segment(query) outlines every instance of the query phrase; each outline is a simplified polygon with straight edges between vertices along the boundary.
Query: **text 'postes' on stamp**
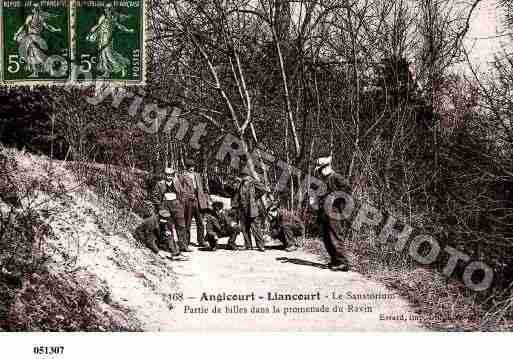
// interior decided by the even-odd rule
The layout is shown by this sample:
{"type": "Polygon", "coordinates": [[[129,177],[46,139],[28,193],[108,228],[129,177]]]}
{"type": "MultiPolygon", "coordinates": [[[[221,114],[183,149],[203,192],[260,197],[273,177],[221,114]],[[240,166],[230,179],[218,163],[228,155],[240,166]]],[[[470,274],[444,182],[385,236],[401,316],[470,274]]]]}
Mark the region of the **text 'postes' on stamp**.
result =
{"type": "Polygon", "coordinates": [[[76,58],[80,63],[82,71],[90,72],[92,79],[127,81],[142,81],[143,50],[142,52],[144,26],[142,2],[134,1],[117,1],[111,2],[89,1],[77,1],[75,29],[76,33],[76,58]]]}

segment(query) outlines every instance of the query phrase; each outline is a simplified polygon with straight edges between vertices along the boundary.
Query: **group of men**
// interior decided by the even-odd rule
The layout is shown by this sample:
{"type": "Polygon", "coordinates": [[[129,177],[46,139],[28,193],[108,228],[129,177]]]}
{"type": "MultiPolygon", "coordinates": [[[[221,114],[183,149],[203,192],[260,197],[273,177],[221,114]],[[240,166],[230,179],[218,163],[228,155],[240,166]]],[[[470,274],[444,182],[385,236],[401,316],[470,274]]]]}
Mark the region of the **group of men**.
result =
{"type": "MultiPolygon", "coordinates": [[[[266,206],[262,200],[269,192],[265,185],[251,175],[247,167],[243,168],[237,178],[233,195],[231,199],[231,209],[225,209],[222,201],[211,202],[204,186],[202,176],[195,171],[194,160],[186,160],[185,171],[179,172],[172,168],[166,168],[164,172],[165,178],[156,184],[151,194],[151,199],[155,214],[147,218],[136,230],[136,234],[152,251],[161,256],[176,260],[187,260],[185,253],[191,252],[191,224],[194,217],[197,234],[197,245],[207,250],[216,251],[218,247],[218,238],[228,237],[226,250],[252,250],[265,251],[262,221],[268,221],[270,225],[270,236],[281,241],[285,251],[293,251],[297,249],[296,238],[304,233],[304,226],[300,218],[292,212],[282,208],[274,200],[266,206]],[[244,247],[238,247],[235,240],[241,232],[244,239],[244,247]],[[176,233],[175,239],[173,227],[176,233]]],[[[328,266],[334,271],[348,271],[349,265],[342,248],[342,236],[347,227],[337,216],[327,212],[323,203],[330,193],[349,190],[347,183],[340,174],[333,171],[331,167],[331,157],[318,159],[315,174],[324,180],[328,190],[327,195],[319,199],[317,215],[323,241],[331,260],[328,266]]],[[[330,211],[341,212],[343,207],[339,200],[330,207],[330,211]]]]}
{"type": "Polygon", "coordinates": [[[192,252],[190,248],[190,231],[193,217],[196,223],[197,231],[197,242],[199,246],[205,246],[203,214],[208,207],[208,196],[204,190],[202,177],[194,169],[194,163],[191,159],[185,162],[186,170],[181,173],[170,167],[166,168],[164,172],[164,178],[156,183],[150,195],[154,214],[147,218],[143,222],[136,230],[136,235],[147,244],[150,249],[161,256],[167,256],[163,251],[170,253],[172,257],[183,257],[183,253],[192,252]],[[173,228],[176,232],[177,240],[174,239],[173,228]]]}

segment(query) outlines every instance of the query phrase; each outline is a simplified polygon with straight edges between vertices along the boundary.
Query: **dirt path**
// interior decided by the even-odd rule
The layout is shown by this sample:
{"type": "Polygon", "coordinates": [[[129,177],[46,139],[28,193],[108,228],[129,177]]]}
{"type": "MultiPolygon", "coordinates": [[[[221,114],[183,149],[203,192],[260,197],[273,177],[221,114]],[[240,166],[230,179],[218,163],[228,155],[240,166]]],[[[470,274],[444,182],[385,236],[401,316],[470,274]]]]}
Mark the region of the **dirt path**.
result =
{"type": "MultiPolygon", "coordinates": [[[[78,279],[94,276],[108,289],[109,295],[97,294],[100,307],[108,309],[117,303],[135,316],[144,330],[157,331],[203,329],[216,330],[257,330],[261,329],[328,330],[423,330],[416,320],[408,320],[414,312],[406,301],[380,284],[369,280],[355,272],[332,272],[324,267],[318,256],[302,251],[290,252],[274,249],[265,252],[251,251],[234,252],[223,250],[212,252],[196,250],[189,255],[190,261],[178,262],[159,258],[135,240],[127,230],[126,215],[103,204],[91,190],[78,193],[72,192],[64,199],[50,199],[44,193],[38,196],[38,201],[47,203],[46,218],[55,233],[45,244],[45,250],[52,258],[50,268],[58,274],[63,271],[74,273],[78,279]],[[308,300],[296,297],[292,300],[269,300],[268,295],[310,295],[308,300]],[[223,295],[245,295],[247,300],[222,300],[223,295]],[[204,292],[207,298],[221,296],[220,301],[202,300],[204,292]],[[377,299],[357,299],[358,295],[380,297],[377,299]],[[213,307],[219,308],[219,313],[213,313],[213,307]]],[[[64,168],[60,168],[65,184],[73,188],[73,178],[64,168]]],[[[33,169],[35,160],[26,158],[21,164],[33,169]]],[[[243,244],[240,237],[237,244],[243,244]]]]}
{"type": "Polygon", "coordinates": [[[272,248],[264,253],[256,251],[243,251],[235,252],[224,250],[210,252],[198,250],[190,254],[190,260],[186,262],[177,262],[174,266],[174,271],[178,277],[179,292],[184,294],[184,302],[175,301],[174,308],[167,313],[161,313],[160,320],[151,323],[147,329],[154,330],[192,329],[257,330],[261,329],[328,330],[366,331],[371,330],[422,330],[421,326],[414,320],[408,320],[409,315],[414,313],[406,301],[380,284],[373,282],[354,272],[333,272],[323,266],[318,256],[301,251],[290,253],[272,248]],[[241,294],[255,295],[255,300],[243,301],[210,301],[200,300],[204,292],[206,295],[241,294]],[[272,301],[268,300],[268,293],[289,294],[314,294],[313,300],[304,300],[272,301]],[[388,299],[359,300],[352,297],[357,294],[388,296],[388,299]],[[330,312],[296,312],[314,307],[314,311],[327,308],[330,312]],[[252,308],[268,309],[270,313],[252,313],[252,308]],[[211,313],[214,306],[220,308],[220,313],[211,313]],[[380,316],[395,316],[394,319],[383,320],[380,316]],[[278,313],[274,313],[273,306],[280,309],[278,313]],[[334,294],[343,299],[332,299],[334,294]],[[227,313],[227,306],[233,313],[227,313]],[[397,316],[404,314],[404,320],[397,316]]]}
{"type": "MultiPolygon", "coordinates": [[[[131,235],[107,235],[98,229],[94,212],[98,210],[91,202],[83,202],[59,207],[63,220],[52,224],[56,235],[55,239],[50,243],[54,253],[54,271],[59,272],[70,266],[61,253],[70,253],[69,243],[77,245],[77,254],[71,247],[71,258],[76,258],[75,272],[92,274],[104,282],[110,293],[112,300],[120,304],[136,317],[145,331],[200,330],[256,330],[263,329],[375,331],[395,330],[422,330],[418,322],[406,319],[414,312],[406,301],[380,284],[372,281],[355,272],[332,272],[324,267],[323,262],[318,256],[299,250],[291,253],[271,248],[264,253],[256,251],[229,251],[222,249],[215,252],[197,250],[189,254],[189,261],[179,262],[160,258],[136,242],[131,235]],[[268,294],[311,294],[311,300],[268,300],[268,294]],[[204,292],[209,300],[211,295],[247,295],[249,300],[222,301],[200,300],[204,292]],[[380,299],[355,300],[356,295],[379,295],[380,299]],[[75,228],[76,241],[70,241],[69,227],[75,228]],[[214,306],[219,307],[220,313],[212,313],[214,306]],[[396,317],[382,320],[381,315],[396,317]],[[258,308],[260,313],[253,313],[252,308],[258,308]],[[227,314],[227,306],[232,313],[227,314]],[[278,314],[273,307],[279,308],[278,314]]],[[[106,303],[99,302],[103,308],[106,303]]]]}

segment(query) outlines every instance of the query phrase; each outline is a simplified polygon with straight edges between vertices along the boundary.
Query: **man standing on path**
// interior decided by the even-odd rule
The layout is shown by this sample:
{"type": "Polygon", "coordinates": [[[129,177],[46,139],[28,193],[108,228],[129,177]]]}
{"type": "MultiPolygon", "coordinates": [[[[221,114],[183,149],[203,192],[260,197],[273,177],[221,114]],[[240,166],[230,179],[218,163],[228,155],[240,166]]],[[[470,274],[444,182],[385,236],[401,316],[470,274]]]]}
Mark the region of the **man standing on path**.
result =
{"type": "Polygon", "coordinates": [[[322,157],[317,159],[314,174],[326,184],[327,188],[326,195],[319,198],[318,219],[321,231],[321,236],[326,249],[331,259],[328,265],[332,271],[349,271],[349,263],[344,253],[343,244],[343,236],[345,236],[349,228],[349,223],[340,219],[344,206],[344,199],[338,197],[330,208],[325,208],[325,202],[329,195],[335,192],[340,191],[350,194],[351,190],[347,181],[339,174],[334,171],[331,166],[332,160],[332,156],[327,157],[322,157]]]}
{"type": "Polygon", "coordinates": [[[157,183],[152,193],[151,199],[156,213],[162,209],[165,209],[169,211],[171,215],[171,221],[175,228],[178,239],[178,247],[181,252],[190,252],[192,251],[188,248],[185,221],[184,205],[182,197],[181,184],[179,176],[174,168],[169,167],[165,169],[165,179],[157,183]]]}
{"type": "Polygon", "coordinates": [[[186,170],[184,171],[182,179],[183,181],[182,187],[183,191],[184,206],[185,214],[185,224],[187,235],[187,245],[190,245],[190,233],[192,222],[192,218],[194,217],[196,225],[197,235],[197,245],[204,248],[206,245],[204,238],[204,229],[203,216],[202,212],[208,208],[208,196],[204,191],[203,183],[201,175],[195,171],[195,162],[191,159],[186,159],[185,164],[186,170]]]}
{"type": "Polygon", "coordinates": [[[247,167],[244,167],[241,172],[241,176],[238,188],[232,200],[232,207],[238,210],[241,229],[244,237],[245,245],[244,249],[248,250],[253,248],[252,243],[252,235],[254,235],[257,248],[260,251],[265,251],[264,246],[264,238],[258,225],[257,220],[261,207],[258,202],[265,193],[268,192],[264,185],[259,181],[252,177],[247,167]]]}

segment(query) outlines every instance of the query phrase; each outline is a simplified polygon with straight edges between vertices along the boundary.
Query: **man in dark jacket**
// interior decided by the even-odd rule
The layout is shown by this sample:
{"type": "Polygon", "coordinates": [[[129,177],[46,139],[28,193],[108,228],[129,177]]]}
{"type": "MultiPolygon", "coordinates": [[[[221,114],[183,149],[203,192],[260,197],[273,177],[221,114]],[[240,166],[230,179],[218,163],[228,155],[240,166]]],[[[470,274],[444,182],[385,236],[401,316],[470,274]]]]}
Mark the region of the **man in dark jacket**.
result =
{"type": "Polygon", "coordinates": [[[170,252],[172,256],[179,256],[179,252],[172,235],[172,229],[169,222],[171,215],[168,211],[163,209],[159,211],[158,215],[153,215],[143,220],[143,222],[135,229],[135,237],[141,242],[147,245],[147,247],[155,253],[164,258],[165,254],[161,251],[166,251],[170,252]]]}
{"type": "Polygon", "coordinates": [[[325,202],[329,195],[335,192],[340,191],[350,194],[351,190],[347,181],[339,174],[333,171],[331,164],[332,159],[331,156],[317,159],[316,166],[314,174],[326,184],[327,188],[326,195],[319,199],[318,220],[321,230],[321,236],[326,249],[331,259],[328,265],[332,271],[349,271],[349,263],[344,253],[343,244],[343,239],[349,229],[349,222],[338,218],[343,210],[344,200],[341,198],[337,199],[328,211],[325,207],[325,202]],[[333,211],[330,216],[330,210],[333,211]]]}
{"type": "Polygon", "coordinates": [[[261,182],[252,177],[252,176],[246,166],[241,172],[238,188],[232,199],[232,207],[237,209],[241,228],[244,237],[245,245],[244,249],[248,250],[253,248],[252,243],[252,234],[255,238],[256,246],[259,251],[265,251],[264,246],[264,239],[258,224],[257,219],[260,213],[260,207],[259,202],[262,196],[268,191],[261,182]]]}
{"type": "Polygon", "coordinates": [[[197,242],[198,246],[203,247],[205,246],[204,235],[203,211],[208,208],[208,195],[204,192],[203,180],[201,175],[195,171],[195,164],[193,160],[189,159],[185,161],[186,169],[182,175],[182,183],[184,206],[185,224],[187,235],[187,244],[190,245],[190,233],[192,222],[192,217],[195,220],[197,233],[197,242]]]}
{"type": "Polygon", "coordinates": [[[224,210],[224,203],[217,201],[212,204],[212,210],[207,212],[205,216],[206,228],[206,240],[209,244],[212,251],[217,249],[218,238],[223,237],[229,237],[226,249],[230,250],[237,250],[236,240],[237,236],[240,232],[240,227],[236,222],[232,213],[228,213],[228,211],[224,210]]]}
{"type": "Polygon", "coordinates": [[[162,209],[165,209],[169,211],[171,215],[171,222],[174,226],[177,233],[179,250],[183,252],[191,252],[187,243],[187,236],[185,222],[185,210],[181,186],[182,182],[175,169],[169,167],[165,169],[165,179],[157,183],[154,188],[151,195],[151,199],[156,213],[162,209]]]}
{"type": "Polygon", "coordinates": [[[297,243],[295,237],[303,234],[304,227],[302,222],[299,217],[292,212],[278,207],[277,205],[272,205],[268,212],[268,215],[270,219],[271,231],[271,238],[278,239],[283,243],[285,251],[293,251],[297,249],[297,243]]]}

